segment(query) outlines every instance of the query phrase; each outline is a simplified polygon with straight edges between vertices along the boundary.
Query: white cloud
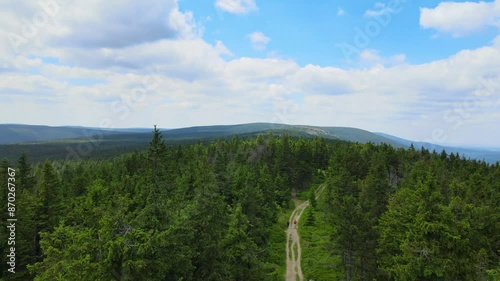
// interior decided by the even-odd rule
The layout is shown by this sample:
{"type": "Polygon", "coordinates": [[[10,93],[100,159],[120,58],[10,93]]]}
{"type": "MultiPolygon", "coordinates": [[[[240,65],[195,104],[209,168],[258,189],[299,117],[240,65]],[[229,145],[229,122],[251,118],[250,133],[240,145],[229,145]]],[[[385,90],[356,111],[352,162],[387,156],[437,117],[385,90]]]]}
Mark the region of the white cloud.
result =
{"type": "MultiPolygon", "coordinates": [[[[127,96],[149,74],[137,71],[127,72],[101,66],[92,68],[60,66],[47,64],[40,66],[43,77],[28,74],[13,76],[1,75],[4,82],[0,87],[4,91],[13,83],[20,92],[2,93],[2,96],[12,98],[11,108],[34,110],[33,116],[49,124],[59,124],[62,117],[67,124],[96,126],[102,118],[113,118],[115,126],[145,126],[161,121],[163,127],[179,127],[192,125],[282,121],[321,125],[351,126],[376,131],[383,131],[413,138],[425,139],[430,136],[433,126],[444,128],[452,136],[452,123],[447,123],[442,116],[445,111],[453,108],[455,102],[472,97],[480,77],[492,77],[500,82],[500,44],[460,52],[450,58],[419,65],[406,64],[389,67],[378,65],[364,69],[344,69],[311,65],[301,67],[293,61],[277,59],[238,58],[226,61],[219,58],[222,42],[210,45],[199,39],[175,41],[166,40],[145,45],[127,48],[112,56],[128,57],[131,62],[143,61],[156,66],[159,87],[146,95],[145,101],[130,111],[128,118],[121,120],[122,112],[114,112],[110,101],[119,101],[123,95],[127,96]],[[73,77],[103,79],[105,84],[82,86],[74,86],[64,81],[73,77]],[[38,93],[41,98],[64,103],[50,107],[36,106],[39,102],[26,96],[23,92],[38,93]],[[294,101],[293,96],[303,96],[303,101],[294,101]],[[96,108],[89,116],[87,108],[96,108]],[[413,129],[407,129],[410,122],[413,129]]],[[[473,113],[462,128],[471,131],[477,122],[484,122],[492,128],[497,128],[498,99],[492,95],[482,102],[479,109],[473,113]]],[[[374,61],[395,60],[400,61],[405,58],[402,54],[384,59],[376,50],[365,50],[362,54],[365,59],[374,61]]],[[[12,110],[2,111],[0,120],[33,123],[27,119],[8,120],[12,110]]],[[[488,139],[491,143],[500,141],[500,135],[492,133],[488,139]]],[[[34,61],[24,64],[37,66],[40,62],[34,61]]],[[[460,142],[459,135],[449,141],[460,142]]]]}
{"type": "Polygon", "coordinates": [[[244,14],[257,10],[257,6],[255,2],[255,0],[217,0],[215,5],[220,9],[230,13],[237,14],[244,14]]]}
{"type": "Polygon", "coordinates": [[[254,32],[248,35],[252,43],[259,43],[266,44],[271,41],[271,39],[267,37],[261,32],[254,32]]]}
{"type": "Polygon", "coordinates": [[[395,10],[390,7],[387,6],[383,3],[377,2],[374,6],[375,9],[371,10],[373,9],[366,10],[364,15],[367,17],[375,17],[384,15],[395,12],[395,10]]]}
{"type": "Polygon", "coordinates": [[[289,60],[271,59],[241,58],[226,62],[225,69],[225,76],[234,79],[242,78],[251,82],[254,82],[258,80],[265,81],[268,79],[279,79],[282,81],[289,75],[294,74],[299,68],[295,62],[289,60]]]}
{"type": "Polygon", "coordinates": [[[492,26],[500,28],[500,0],[496,0],[493,2],[441,2],[436,8],[420,8],[420,26],[426,29],[434,29],[440,32],[448,33],[455,37],[459,37],[471,34],[492,26]]]}
{"type": "Polygon", "coordinates": [[[264,50],[269,42],[272,40],[261,32],[257,31],[252,33],[247,35],[247,36],[250,40],[252,44],[252,47],[256,50],[264,50]]]}
{"type": "Polygon", "coordinates": [[[214,47],[217,52],[221,55],[234,56],[232,52],[226,47],[222,41],[217,40],[215,45],[214,47]]]}
{"type": "Polygon", "coordinates": [[[372,62],[376,61],[380,61],[381,59],[376,50],[366,49],[360,53],[360,59],[364,61],[368,61],[372,62]]]}
{"type": "Polygon", "coordinates": [[[404,54],[399,54],[395,55],[390,58],[392,62],[397,63],[401,63],[405,62],[406,58],[406,55],[404,54]]]}
{"type": "Polygon", "coordinates": [[[398,54],[388,57],[384,57],[380,56],[379,51],[371,49],[365,49],[360,53],[359,57],[361,64],[371,66],[375,65],[386,66],[392,66],[403,63],[406,61],[406,55],[404,54],[398,54]]]}
{"type": "Polygon", "coordinates": [[[207,74],[211,73],[214,68],[221,67],[223,60],[218,56],[222,53],[227,53],[228,50],[224,50],[222,42],[213,46],[198,38],[195,39],[171,40],[163,40],[117,49],[106,48],[94,49],[53,48],[37,51],[36,55],[43,57],[57,57],[62,64],[69,65],[77,65],[84,68],[95,69],[104,69],[119,73],[132,72],[144,72],[145,68],[152,65],[156,65],[162,73],[172,75],[180,79],[192,80],[207,74]]]}
{"type": "Polygon", "coordinates": [[[331,67],[323,67],[312,65],[306,65],[305,67],[301,68],[292,75],[289,76],[287,80],[295,92],[311,95],[340,95],[355,92],[360,87],[354,81],[355,77],[348,71],[342,69],[331,67]]]}
{"type": "MultiPolygon", "coordinates": [[[[408,64],[404,54],[387,54],[371,49],[362,51],[359,58],[364,67],[347,69],[314,65],[301,66],[293,60],[274,58],[261,59],[231,56],[231,51],[220,41],[210,44],[197,36],[180,36],[193,33],[177,26],[162,16],[166,25],[180,33],[173,37],[131,41],[119,48],[112,47],[118,44],[59,45],[46,43],[14,56],[7,43],[0,41],[0,74],[0,98],[10,104],[0,112],[0,123],[43,123],[51,125],[75,125],[98,126],[105,117],[111,119],[114,127],[142,127],[157,124],[162,127],[178,127],[200,125],[257,122],[286,122],[319,125],[357,127],[373,131],[381,131],[415,139],[429,139],[434,128],[443,128],[450,137],[448,142],[473,142],[477,136],[484,136],[483,144],[500,144],[500,133],[498,122],[500,82],[500,35],[488,46],[459,52],[447,58],[422,64],[408,64]],[[443,115],[448,110],[454,110],[456,104],[475,98],[474,93],[481,88],[481,76],[490,81],[491,94],[482,96],[476,108],[470,111],[460,130],[468,132],[460,135],[443,115]],[[144,88],[148,89],[142,98],[138,98],[135,90],[144,88]],[[478,129],[479,121],[484,125],[478,129]]],[[[79,24],[70,23],[71,29],[53,36],[61,42],[67,42],[86,22],[82,20],[79,24]]],[[[91,13],[92,7],[83,5],[80,18],[95,24],[99,20],[91,13]]],[[[267,44],[271,40],[263,34],[253,37],[255,43],[267,44]]],[[[97,30],[98,36],[82,35],[91,41],[108,33],[97,30]]],[[[173,16],[177,21],[189,25],[189,19],[173,16]]],[[[462,104],[452,117],[460,116],[465,109],[462,104]]],[[[115,19],[120,26],[121,17],[103,20],[110,25],[115,19]]],[[[45,43],[54,42],[40,33],[40,40],[45,43]]],[[[0,24],[3,31],[13,23],[7,21],[0,24]]],[[[11,5],[17,9],[14,14],[25,10],[23,6],[11,5]]],[[[192,17],[189,12],[184,12],[187,18],[192,17]]],[[[0,9],[5,16],[10,13],[0,9]]],[[[61,15],[60,21],[67,20],[61,15]]]]}
{"type": "Polygon", "coordinates": [[[177,0],[149,0],[139,1],[129,0],[107,1],[103,2],[99,0],[77,1],[58,0],[50,1],[27,0],[21,5],[10,1],[0,3],[0,16],[8,21],[2,22],[0,28],[4,34],[9,34],[13,37],[23,39],[17,52],[28,52],[33,49],[49,46],[76,48],[121,48],[164,39],[191,38],[199,36],[199,30],[190,12],[182,13],[178,8],[177,0]],[[43,5],[39,3],[52,3],[43,5]],[[28,20],[28,24],[24,19],[28,20]]]}
{"type": "Polygon", "coordinates": [[[342,16],[346,13],[345,12],[342,8],[338,8],[337,15],[338,16],[342,16]]]}

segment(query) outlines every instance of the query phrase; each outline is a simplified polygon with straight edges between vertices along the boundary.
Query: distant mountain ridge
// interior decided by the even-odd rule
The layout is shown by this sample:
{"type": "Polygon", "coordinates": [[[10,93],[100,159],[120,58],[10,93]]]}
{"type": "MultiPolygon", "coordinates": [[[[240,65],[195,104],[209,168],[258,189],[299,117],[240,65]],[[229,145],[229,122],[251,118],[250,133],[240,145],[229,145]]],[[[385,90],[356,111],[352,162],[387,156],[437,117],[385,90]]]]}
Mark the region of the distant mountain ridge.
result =
{"type": "Polygon", "coordinates": [[[234,135],[253,134],[265,134],[270,132],[275,133],[287,133],[291,135],[315,137],[322,137],[330,139],[335,139],[362,143],[371,142],[378,144],[383,143],[391,144],[396,147],[401,147],[401,144],[392,140],[361,129],[346,127],[326,127],[302,125],[293,125],[269,123],[248,123],[250,124],[227,125],[205,126],[199,126],[175,129],[168,130],[164,134],[166,138],[189,138],[204,137],[202,138],[225,137],[234,135]]]}
{"type": "Polygon", "coordinates": [[[57,127],[38,125],[10,124],[0,124],[0,144],[26,143],[27,142],[39,142],[50,141],[74,138],[83,138],[87,135],[95,134],[99,132],[107,135],[116,133],[112,131],[99,130],[83,127],[66,127],[68,126],[57,127]]]}
{"type": "Polygon", "coordinates": [[[422,147],[430,151],[435,151],[439,153],[444,150],[447,154],[453,153],[455,154],[457,153],[461,156],[472,159],[483,160],[489,163],[494,163],[500,160],[500,149],[496,148],[470,148],[466,147],[444,146],[426,142],[418,142],[405,139],[393,136],[388,134],[378,132],[374,133],[388,139],[398,142],[408,147],[412,145],[417,149],[421,149],[422,147]]]}
{"type": "MultiPolygon", "coordinates": [[[[84,138],[90,136],[101,135],[105,136],[129,133],[148,133],[153,130],[150,128],[102,128],[78,126],[54,126],[36,125],[14,124],[0,124],[0,144],[8,144],[27,143],[53,141],[68,139],[84,138]]],[[[167,132],[168,129],[161,129],[167,132]]]]}
{"type": "MultiPolygon", "coordinates": [[[[412,143],[417,150],[423,147],[431,151],[435,150],[439,153],[444,150],[448,153],[456,153],[467,158],[483,160],[489,163],[500,161],[500,151],[492,149],[478,149],[443,146],[422,142],[417,142],[382,133],[373,133],[362,129],[346,127],[327,127],[303,125],[293,125],[269,123],[251,123],[247,124],[202,126],[173,129],[161,129],[167,142],[177,142],[199,140],[206,140],[236,136],[253,136],[271,133],[276,135],[285,134],[297,137],[317,137],[363,143],[371,142],[377,144],[385,143],[397,148],[408,148],[412,143]]],[[[132,145],[139,147],[147,144],[151,136],[152,128],[137,128],[107,129],[73,126],[60,126],[56,127],[36,125],[10,124],[0,124],[0,145],[18,145],[26,146],[27,142],[33,145],[40,145],[50,142],[60,142],[67,143],[84,142],[93,139],[104,140],[115,144],[132,145]]]]}

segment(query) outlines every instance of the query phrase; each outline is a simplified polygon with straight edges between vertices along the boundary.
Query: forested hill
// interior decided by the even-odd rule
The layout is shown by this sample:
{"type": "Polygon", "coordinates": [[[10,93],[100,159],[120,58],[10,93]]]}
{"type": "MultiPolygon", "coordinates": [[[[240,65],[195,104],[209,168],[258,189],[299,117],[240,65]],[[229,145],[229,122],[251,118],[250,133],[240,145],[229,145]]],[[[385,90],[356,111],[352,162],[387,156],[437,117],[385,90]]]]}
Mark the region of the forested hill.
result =
{"type": "MultiPolygon", "coordinates": [[[[290,210],[292,189],[299,192],[308,189],[313,181],[326,183],[320,205],[321,220],[328,224],[328,233],[320,239],[328,239],[327,256],[334,257],[340,263],[334,264],[318,260],[310,261],[322,269],[316,273],[333,271],[344,280],[500,280],[500,166],[462,159],[453,154],[432,153],[424,149],[397,149],[387,145],[364,144],[315,138],[294,138],[268,135],[245,138],[236,137],[201,143],[174,146],[166,145],[159,131],[155,130],[145,150],[103,160],[67,161],[47,161],[37,164],[30,163],[29,156],[21,156],[14,164],[4,159],[0,164],[0,180],[5,187],[9,177],[15,177],[16,195],[16,274],[9,273],[6,243],[1,246],[1,267],[3,280],[127,280],[280,281],[284,280],[286,223],[278,223],[279,217],[290,210]]],[[[0,241],[7,241],[10,230],[4,227],[0,231],[0,241]]],[[[1,192],[0,203],[7,207],[7,192],[1,192]]],[[[7,212],[0,212],[0,220],[7,221],[7,212]]]]}
{"type": "Polygon", "coordinates": [[[0,144],[20,143],[27,142],[40,142],[58,140],[76,138],[84,138],[90,135],[94,135],[98,133],[108,135],[116,134],[118,133],[110,130],[101,130],[93,128],[77,127],[63,127],[65,126],[58,127],[35,125],[9,124],[0,124],[0,144]]]}
{"type": "Polygon", "coordinates": [[[424,148],[431,151],[436,150],[434,151],[440,152],[444,150],[448,153],[454,153],[467,158],[468,159],[472,159],[483,160],[489,163],[495,163],[500,160],[500,148],[470,148],[454,146],[444,146],[426,142],[417,142],[400,138],[390,135],[382,133],[374,133],[388,139],[390,139],[406,147],[408,147],[412,145],[416,148],[424,148]]]}
{"type": "MultiPolygon", "coordinates": [[[[0,142],[16,139],[30,142],[25,142],[0,145],[0,157],[5,157],[11,161],[15,161],[23,153],[30,155],[30,159],[36,162],[48,159],[52,160],[71,159],[91,159],[104,158],[135,150],[139,151],[145,149],[151,137],[151,129],[124,129],[100,130],[95,128],[55,127],[15,125],[0,125],[0,142]],[[57,131],[68,129],[64,134],[58,135],[57,131]],[[50,141],[39,142],[39,140],[52,140],[50,141]],[[148,130],[147,134],[144,130],[148,130]]],[[[286,134],[292,137],[302,137],[306,138],[323,137],[327,139],[346,140],[356,142],[388,143],[396,147],[402,147],[398,143],[370,132],[354,128],[301,126],[265,123],[253,123],[249,124],[193,127],[167,130],[162,130],[165,140],[169,144],[178,144],[195,143],[199,141],[208,141],[220,138],[230,138],[234,136],[246,138],[269,134],[280,135],[286,134]]]]}
{"type": "MultiPolygon", "coordinates": [[[[264,134],[268,132],[282,133],[286,133],[293,136],[308,136],[313,137],[318,136],[327,138],[358,142],[387,143],[397,147],[401,146],[401,144],[390,139],[364,130],[354,128],[342,127],[325,127],[292,125],[265,123],[248,123],[250,124],[206,126],[199,126],[167,130],[163,129],[162,131],[165,135],[165,140],[210,139],[240,135],[254,135],[259,133],[264,134]]],[[[150,137],[151,129],[140,128],[130,129],[106,129],[79,127],[57,127],[28,125],[6,124],[0,124],[0,144],[7,144],[16,143],[70,140],[80,140],[97,136],[110,137],[117,140],[117,135],[123,138],[145,140],[150,137]]]]}
{"type": "Polygon", "coordinates": [[[225,136],[244,135],[265,134],[269,132],[280,133],[285,133],[291,136],[314,137],[322,137],[328,139],[342,140],[363,143],[370,142],[378,144],[383,143],[391,144],[396,147],[402,147],[403,145],[390,139],[361,129],[346,127],[325,127],[315,126],[293,125],[266,123],[252,123],[248,124],[211,126],[201,126],[184,128],[168,130],[165,134],[167,138],[211,138],[225,136]]]}
{"type": "MultiPolygon", "coordinates": [[[[59,127],[0,124],[0,157],[5,157],[12,161],[16,161],[23,152],[29,154],[33,161],[39,161],[75,158],[82,159],[110,157],[122,153],[145,149],[151,133],[151,129],[139,128],[117,129],[106,129],[79,127],[59,127]]],[[[454,147],[447,147],[426,143],[415,142],[380,133],[372,133],[361,129],[345,127],[326,127],[261,123],[249,123],[251,124],[202,126],[174,129],[162,129],[165,140],[168,144],[179,144],[192,143],[236,136],[244,138],[270,134],[309,138],[321,137],[326,139],[341,140],[363,143],[370,142],[376,144],[386,143],[396,148],[409,148],[412,143],[418,150],[422,146],[431,151],[435,150],[439,153],[444,150],[449,153],[454,153],[471,159],[484,160],[489,163],[495,163],[500,160],[500,151],[493,151],[482,149],[466,149],[454,147]]]]}

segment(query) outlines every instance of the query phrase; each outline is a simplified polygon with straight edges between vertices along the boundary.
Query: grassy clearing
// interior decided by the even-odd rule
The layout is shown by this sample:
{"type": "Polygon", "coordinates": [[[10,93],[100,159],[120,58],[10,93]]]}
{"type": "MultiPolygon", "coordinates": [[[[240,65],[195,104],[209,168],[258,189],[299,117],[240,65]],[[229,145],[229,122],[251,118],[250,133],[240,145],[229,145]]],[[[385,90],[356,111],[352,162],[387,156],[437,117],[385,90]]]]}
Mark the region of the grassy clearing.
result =
{"type": "Polygon", "coordinates": [[[296,195],[298,199],[298,200],[302,201],[306,201],[308,200],[309,192],[311,191],[307,190],[303,190],[303,191],[298,192],[296,195]]]}
{"type": "Polygon", "coordinates": [[[268,264],[266,264],[266,267],[270,273],[267,277],[265,281],[283,281],[285,277],[286,271],[286,238],[287,222],[290,216],[294,209],[294,205],[292,201],[290,201],[289,208],[282,211],[279,215],[276,223],[272,226],[271,233],[271,238],[269,251],[270,259],[268,264]]]}
{"type": "MultiPolygon", "coordinates": [[[[304,212],[303,216],[299,222],[300,226],[299,230],[300,232],[302,255],[302,269],[304,276],[304,280],[312,280],[316,281],[327,280],[342,280],[342,273],[340,269],[341,262],[340,257],[336,257],[331,255],[329,250],[332,246],[329,237],[332,232],[331,228],[324,220],[321,212],[313,210],[313,207],[308,207],[304,212]],[[310,226],[306,225],[307,218],[312,211],[314,219],[314,224],[310,226]]],[[[319,201],[317,209],[321,209],[319,201]]]]}

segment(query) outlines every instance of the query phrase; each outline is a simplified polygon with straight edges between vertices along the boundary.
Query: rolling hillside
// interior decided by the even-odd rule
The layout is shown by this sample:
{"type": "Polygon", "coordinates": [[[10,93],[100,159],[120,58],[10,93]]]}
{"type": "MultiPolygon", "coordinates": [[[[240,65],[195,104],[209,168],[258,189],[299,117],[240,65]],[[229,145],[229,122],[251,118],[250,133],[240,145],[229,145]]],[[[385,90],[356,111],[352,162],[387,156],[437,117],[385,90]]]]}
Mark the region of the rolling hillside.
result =
{"type": "MultiPolygon", "coordinates": [[[[150,140],[152,129],[144,128],[112,129],[105,129],[81,127],[59,127],[7,124],[0,124],[0,158],[6,157],[12,161],[16,160],[22,152],[27,153],[33,161],[41,161],[47,159],[74,159],[76,154],[80,155],[84,158],[90,157],[94,158],[107,157],[125,152],[144,149],[150,140]]],[[[188,143],[211,140],[219,138],[228,138],[233,136],[250,137],[272,133],[276,135],[287,134],[293,137],[322,137],[327,139],[340,140],[363,143],[371,142],[377,144],[386,143],[398,148],[407,148],[413,143],[417,150],[421,147],[439,152],[443,150],[463,155],[467,158],[483,160],[492,164],[500,160],[500,151],[447,147],[426,143],[414,142],[383,133],[374,133],[361,129],[345,127],[324,127],[300,125],[291,125],[267,123],[251,123],[249,124],[206,126],[199,126],[175,129],[162,129],[163,134],[166,142],[172,144],[188,143]]]]}
{"type": "MultiPolygon", "coordinates": [[[[251,123],[249,124],[206,126],[200,126],[175,129],[162,129],[166,138],[171,140],[200,139],[209,139],[239,135],[263,134],[271,132],[314,137],[315,136],[363,143],[368,142],[380,143],[384,142],[397,146],[401,145],[397,142],[361,129],[342,127],[322,127],[265,123],[251,123]]],[[[0,124],[0,144],[28,143],[67,140],[72,139],[84,139],[89,137],[104,136],[107,140],[126,139],[135,139],[139,140],[150,136],[151,129],[143,128],[121,129],[105,129],[81,127],[56,127],[32,125],[0,124]]]]}
{"type": "Polygon", "coordinates": [[[28,142],[40,142],[74,138],[83,138],[87,135],[94,135],[98,133],[101,133],[105,135],[117,134],[118,133],[110,130],[99,130],[91,128],[81,127],[56,127],[36,125],[6,124],[0,124],[0,144],[8,144],[28,142]]]}
{"type": "Polygon", "coordinates": [[[374,133],[388,139],[395,141],[407,147],[413,144],[416,149],[424,148],[430,151],[434,150],[439,153],[444,150],[449,154],[452,153],[456,154],[457,153],[461,156],[471,159],[483,160],[489,163],[494,163],[500,160],[500,150],[491,148],[470,148],[447,146],[443,146],[435,144],[424,142],[417,142],[393,136],[388,134],[382,133],[374,133]]]}
{"type": "Polygon", "coordinates": [[[208,126],[200,126],[169,130],[164,133],[167,139],[211,138],[224,137],[239,135],[266,134],[270,132],[275,133],[285,133],[297,136],[314,137],[318,137],[364,143],[369,142],[378,143],[385,143],[390,144],[396,147],[401,147],[402,145],[395,141],[361,129],[345,127],[325,127],[298,125],[291,125],[267,123],[249,123],[251,124],[230,125],[208,126]]]}

